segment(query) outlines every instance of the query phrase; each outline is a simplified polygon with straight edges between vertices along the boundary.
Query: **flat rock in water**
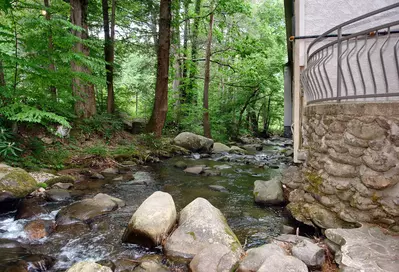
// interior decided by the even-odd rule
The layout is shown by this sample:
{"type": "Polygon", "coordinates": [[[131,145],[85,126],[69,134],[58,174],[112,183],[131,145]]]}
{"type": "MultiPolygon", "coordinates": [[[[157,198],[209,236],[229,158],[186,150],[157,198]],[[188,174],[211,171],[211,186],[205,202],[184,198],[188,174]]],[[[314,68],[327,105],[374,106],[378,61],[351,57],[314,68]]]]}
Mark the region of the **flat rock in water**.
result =
{"type": "Polygon", "coordinates": [[[115,175],[119,173],[119,169],[115,168],[107,168],[101,171],[102,176],[103,175],[106,176],[115,175]]]}
{"type": "Polygon", "coordinates": [[[56,221],[57,225],[67,225],[79,222],[85,222],[98,216],[111,212],[117,208],[117,204],[109,199],[93,200],[95,199],[84,199],[84,200],[73,203],[61,209],[58,213],[56,217],[56,221]]]}
{"type": "Polygon", "coordinates": [[[249,249],[246,253],[246,255],[239,265],[237,272],[247,272],[258,271],[258,270],[269,256],[275,254],[283,256],[287,255],[283,248],[279,247],[278,245],[272,244],[267,244],[260,247],[249,249]]]}
{"type": "Polygon", "coordinates": [[[37,220],[31,221],[24,226],[24,230],[30,240],[38,240],[48,236],[53,232],[55,228],[55,223],[50,220],[39,220],[41,219],[37,220]]]}
{"type": "Polygon", "coordinates": [[[308,269],[305,263],[304,263],[300,260],[294,257],[290,256],[286,256],[278,254],[273,254],[266,259],[262,265],[257,271],[258,272],[308,272],[308,269]]]}
{"type": "Polygon", "coordinates": [[[134,268],[133,272],[169,272],[170,270],[168,269],[159,262],[155,260],[143,260],[138,266],[134,268]]]}
{"type": "Polygon", "coordinates": [[[84,262],[80,262],[75,264],[65,272],[112,272],[112,269],[108,267],[104,266],[102,266],[94,262],[86,261],[84,262]]]}
{"type": "Polygon", "coordinates": [[[215,143],[214,144],[212,149],[212,153],[226,153],[224,152],[228,153],[230,151],[230,147],[227,146],[221,143],[217,142],[215,143]]]}
{"type": "Polygon", "coordinates": [[[153,247],[159,245],[172,229],[176,222],[177,214],[174,201],[170,194],[159,191],[155,192],[143,202],[133,215],[130,221],[123,237],[123,242],[140,244],[147,247],[153,247]]]}
{"type": "Polygon", "coordinates": [[[196,152],[210,152],[211,149],[213,145],[213,140],[193,133],[187,132],[183,132],[176,136],[173,141],[175,145],[179,146],[191,151],[196,152]]]}
{"type": "Polygon", "coordinates": [[[284,198],[283,192],[282,185],[279,179],[280,178],[274,178],[268,181],[259,180],[255,181],[254,186],[254,190],[255,202],[262,204],[269,205],[276,205],[284,203],[285,199],[284,198]]]}
{"type": "Polygon", "coordinates": [[[200,174],[204,171],[204,167],[202,166],[192,166],[194,167],[189,167],[184,170],[184,172],[188,173],[193,174],[199,175],[200,174]]]}
{"type": "Polygon", "coordinates": [[[46,190],[45,195],[46,193],[46,199],[48,199],[50,201],[58,202],[67,200],[71,198],[71,197],[70,193],[66,190],[62,189],[49,189],[51,190],[46,190]]]}
{"type": "Polygon", "coordinates": [[[306,265],[314,267],[321,267],[325,261],[325,254],[324,249],[313,243],[306,240],[304,240],[292,247],[292,255],[297,258],[304,262],[306,265]]]}
{"type": "Polygon", "coordinates": [[[220,170],[229,169],[233,167],[230,165],[224,164],[222,165],[217,165],[213,168],[220,170]]]}
{"type": "Polygon", "coordinates": [[[222,173],[218,170],[214,169],[207,169],[203,171],[202,175],[205,176],[220,176],[221,174],[222,173]]]}
{"type": "Polygon", "coordinates": [[[95,172],[91,174],[90,178],[95,179],[104,179],[105,178],[102,174],[95,172]]]}
{"type": "Polygon", "coordinates": [[[71,188],[75,185],[71,183],[57,183],[53,185],[53,188],[63,189],[66,190],[71,188]]]}
{"type": "Polygon", "coordinates": [[[242,248],[240,243],[237,238],[228,225],[225,218],[219,209],[215,208],[210,202],[203,198],[197,198],[189,204],[180,212],[179,223],[178,227],[166,241],[164,248],[165,254],[169,257],[173,257],[191,259],[203,249],[213,244],[223,244],[236,254],[239,255],[242,253],[242,248]]]}
{"type": "Polygon", "coordinates": [[[216,191],[222,192],[226,193],[229,192],[224,186],[218,185],[209,185],[208,187],[213,190],[216,191]]]}
{"type": "Polygon", "coordinates": [[[242,155],[247,153],[247,151],[237,146],[231,146],[229,153],[234,154],[240,154],[242,155]]]}
{"type": "Polygon", "coordinates": [[[336,261],[342,271],[380,271],[395,272],[399,271],[399,237],[387,234],[386,234],[378,227],[364,224],[362,227],[353,229],[328,229],[325,233],[328,239],[337,244],[340,248],[341,254],[336,254],[336,261]]]}
{"type": "Polygon", "coordinates": [[[71,176],[67,175],[62,175],[64,176],[57,176],[53,178],[46,180],[45,183],[49,186],[51,186],[57,183],[72,183],[72,185],[75,181],[75,178],[71,176]]]}
{"type": "Polygon", "coordinates": [[[94,200],[101,201],[105,202],[110,200],[116,204],[117,204],[118,207],[122,207],[126,206],[126,202],[118,198],[114,197],[111,196],[103,193],[100,193],[93,197],[94,200]]]}

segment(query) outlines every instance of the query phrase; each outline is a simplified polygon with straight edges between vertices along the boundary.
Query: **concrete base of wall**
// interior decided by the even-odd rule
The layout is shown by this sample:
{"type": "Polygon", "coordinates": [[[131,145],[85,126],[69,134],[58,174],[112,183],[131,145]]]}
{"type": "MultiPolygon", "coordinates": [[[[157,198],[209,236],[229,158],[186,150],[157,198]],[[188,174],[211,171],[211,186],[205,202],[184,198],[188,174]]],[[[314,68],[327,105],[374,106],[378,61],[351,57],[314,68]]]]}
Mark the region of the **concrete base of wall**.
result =
{"type": "Polygon", "coordinates": [[[303,181],[300,186],[293,191],[290,196],[291,203],[289,207],[295,217],[322,227],[337,227],[321,221],[320,214],[327,218],[336,217],[335,223],[342,222],[355,224],[359,222],[367,222],[379,224],[399,232],[399,102],[390,102],[384,103],[337,103],[307,106],[304,111],[303,134],[303,148],[307,153],[307,158],[303,168],[303,181]]]}

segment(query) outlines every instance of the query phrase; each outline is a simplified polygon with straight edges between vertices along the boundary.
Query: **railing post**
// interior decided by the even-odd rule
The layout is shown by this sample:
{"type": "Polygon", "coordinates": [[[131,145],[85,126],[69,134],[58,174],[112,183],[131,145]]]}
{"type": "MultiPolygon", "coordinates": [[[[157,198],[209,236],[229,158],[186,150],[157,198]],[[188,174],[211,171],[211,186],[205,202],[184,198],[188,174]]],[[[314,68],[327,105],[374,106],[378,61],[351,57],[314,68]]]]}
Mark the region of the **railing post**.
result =
{"type": "MultiPolygon", "coordinates": [[[[341,95],[341,84],[342,78],[341,71],[342,59],[341,61],[342,47],[342,40],[341,42],[342,34],[342,27],[340,27],[339,29],[338,27],[337,38],[338,39],[337,46],[337,87],[337,97],[340,97],[341,95]]],[[[340,102],[340,99],[337,99],[337,102],[340,102]]]]}

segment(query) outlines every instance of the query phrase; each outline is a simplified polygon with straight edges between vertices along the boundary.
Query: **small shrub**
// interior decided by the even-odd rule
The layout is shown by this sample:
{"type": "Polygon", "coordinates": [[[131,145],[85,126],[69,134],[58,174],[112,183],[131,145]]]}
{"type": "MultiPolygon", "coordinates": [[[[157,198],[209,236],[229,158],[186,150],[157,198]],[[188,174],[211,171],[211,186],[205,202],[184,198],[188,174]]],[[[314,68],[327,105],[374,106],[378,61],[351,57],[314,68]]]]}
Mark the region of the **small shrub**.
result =
{"type": "Polygon", "coordinates": [[[108,152],[107,148],[101,145],[96,145],[94,146],[88,147],[83,150],[84,153],[97,156],[102,157],[104,158],[108,156],[108,152]]]}
{"type": "Polygon", "coordinates": [[[123,123],[121,119],[117,116],[103,113],[105,114],[96,115],[89,119],[82,120],[84,122],[77,126],[85,133],[90,134],[97,134],[103,137],[108,140],[118,131],[123,130],[123,123]]]}
{"type": "Polygon", "coordinates": [[[42,188],[47,189],[48,185],[46,183],[42,182],[37,184],[38,188],[42,188]]]}

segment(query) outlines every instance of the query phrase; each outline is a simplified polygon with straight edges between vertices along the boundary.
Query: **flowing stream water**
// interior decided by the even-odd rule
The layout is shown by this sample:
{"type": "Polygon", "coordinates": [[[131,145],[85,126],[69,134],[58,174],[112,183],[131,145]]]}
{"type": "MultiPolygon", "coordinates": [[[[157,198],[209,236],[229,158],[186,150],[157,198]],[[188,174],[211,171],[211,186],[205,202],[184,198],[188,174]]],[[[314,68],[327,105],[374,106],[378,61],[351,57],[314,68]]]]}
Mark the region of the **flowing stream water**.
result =
{"type": "MultiPolygon", "coordinates": [[[[54,260],[54,265],[49,271],[64,271],[76,262],[84,260],[109,260],[121,267],[129,265],[129,261],[137,259],[147,254],[162,255],[161,249],[149,250],[136,245],[122,244],[121,238],[131,216],[141,203],[155,191],[160,190],[170,193],[173,197],[178,211],[197,197],[205,198],[222,211],[230,226],[246,249],[266,243],[267,239],[279,235],[282,225],[290,223],[282,207],[263,207],[255,204],[252,193],[254,181],[258,179],[266,180],[278,174],[284,166],[280,159],[279,151],[282,147],[275,145],[265,147],[263,151],[244,156],[227,154],[198,159],[198,154],[185,157],[176,157],[157,164],[134,167],[123,175],[125,181],[112,181],[119,175],[107,177],[103,180],[94,180],[88,179],[76,184],[70,192],[72,196],[70,200],[62,202],[47,202],[43,204],[49,213],[39,215],[42,220],[54,220],[57,213],[61,208],[75,201],[94,196],[98,193],[105,193],[117,197],[126,201],[126,206],[90,222],[88,227],[82,224],[77,224],[64,228],[58,229],[48,237],[34,242],[29,240],[23,229],[28,220],[14,220],[15,212],[0,216],[0,271],[6,271],[7,263],[19,260],[31,260],[39,262],[46,256],[51,256],[54,260]],[[182,169],[174,167],[177,161],[183,161],[189,166],[204,165],[222,174],[215,176],[206,176],[184,173],[182,169]],[[222,185],[226,190],[216,191],[208,185],[222,185]],[[274,162],[274,169],[262,165],[274,162]]],[[[36,263],[30,271],[40,271],[44,270],[42,265],[36,263]]]]}

